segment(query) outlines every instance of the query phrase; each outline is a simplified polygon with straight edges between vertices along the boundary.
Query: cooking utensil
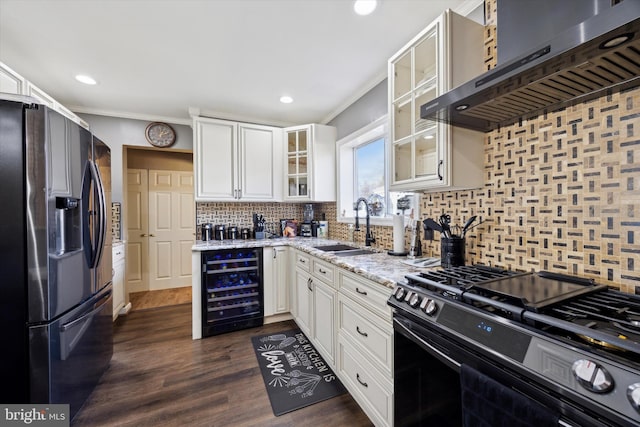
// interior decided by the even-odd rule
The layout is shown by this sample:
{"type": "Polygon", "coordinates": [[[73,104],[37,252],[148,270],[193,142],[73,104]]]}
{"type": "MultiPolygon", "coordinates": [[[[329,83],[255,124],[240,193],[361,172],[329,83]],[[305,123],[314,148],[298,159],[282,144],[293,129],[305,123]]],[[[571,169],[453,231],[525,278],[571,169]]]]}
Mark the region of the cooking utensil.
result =
{"type": "Polygon", "coordinates": [[[441,226],[434,220],[430,218],[425,218],[427,219],[423,220],[423,225],[425,229],[430,229],[442,233],[443,230],[441,226]]]}
{"type": "Polygon", "coordinates": [[[466,232],[474,221],[478,218],[476,217],[478,216],[474,215],[467,220],[462,229],[462,232],[461,237],[465,237],[466,232]]]}
{"type": "Polygon", "coordinates": [[[442,231],[443,237],[450,238],[451,236],[450,226],[449,225],[451,221],[451,216],[448,214],[443,214],[439,217],[439,221],[441,228],[442,226],[442,231]]]}

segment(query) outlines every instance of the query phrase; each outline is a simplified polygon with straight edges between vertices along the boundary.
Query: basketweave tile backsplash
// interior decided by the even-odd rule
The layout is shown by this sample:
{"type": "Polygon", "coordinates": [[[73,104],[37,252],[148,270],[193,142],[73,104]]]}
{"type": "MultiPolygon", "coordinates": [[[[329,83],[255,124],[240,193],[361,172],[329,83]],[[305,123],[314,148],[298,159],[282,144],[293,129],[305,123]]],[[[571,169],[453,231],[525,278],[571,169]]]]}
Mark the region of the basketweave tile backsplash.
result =
{"type": "MultiPolygon", "coordinates": [[[[196,226],[207,223],[226,225],[234,225],[240,227],[253,227],[252,218],[253,213],[263,215],[266,221],[266,230],[278,235],[280,219],[294,219],[301,220],[303,211],[304,204],[278,203],[265,203],[249,202],[245,203],[231,202],[198,202],[196,205],[196,226]]],[[[319,212],[314,204],[314,212],[319,212]]]]}
{"type": "Polygon", "coordinates": [[[422,216],[436,217],[445,211],[462,224],[470,215],[477,215],[484,222],[467,235],[467,263],[479,263],[522,271],[546,270],[591,278],[600,283],[616,286],[629,293],[635,293],[640,285],[640,247],[637,243],[640,231],[640,88],[596,100],[488,133],[485,142],[485,181],[483,189],[422,195],[422,216]]]}

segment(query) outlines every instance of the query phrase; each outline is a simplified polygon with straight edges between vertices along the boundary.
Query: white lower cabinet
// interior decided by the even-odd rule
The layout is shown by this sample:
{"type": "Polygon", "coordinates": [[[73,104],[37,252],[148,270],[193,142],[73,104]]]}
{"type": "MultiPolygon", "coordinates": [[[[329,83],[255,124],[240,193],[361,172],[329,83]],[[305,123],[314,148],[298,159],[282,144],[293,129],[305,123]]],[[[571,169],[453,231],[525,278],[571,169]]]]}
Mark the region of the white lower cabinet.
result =
{"type": "Polygon", "coordinates": [[[290,309],[296,322],[374,424],[378,426],[393,426],[393,340],[392,311],[386,303],[391,292],[389,288],[333,265],[299,250],[291,249],[291,273],[294,278],[291,288],[291,300],[290,309]]]}
{"type": "Polygon", "coordinates": [[[290,311],[289,304],[288,269],[288,249],[285,245],[278,247],[263,247],[264,293],[264,317],[287,313],[290,311]]]}
{"type": "Polygon", "coordinates": [[[311,277],[309,273],[297,267],[295,277],[295,288],[294,293],[296,308],[295,320],[302,331],[307,337],[313,341],[311,330],[312,310],[313,306],[312,301],[312,292],[311,277]]]}
{"type": "Polygon", "coordinates": [[[340,333],[338,339],[338,376],[350,393],[376,426],[391,426],[393,422],[393,383],[391,379],[380,374],[369,361],[351,341],[340,333]]]}
{"type": "Polygon", "coordinates": [[[338,352],[337,359],[338,375],[354,398],[376,426],[393,426],[393,332],[391,311],[386,302],[390,293],[390,289],[347,271],[339,270],[337,275],[339,285],[338,310],[338,352]]]}
{"type": "Polygon", "coordinates": [[[335,347],[336,335],[335,318],[336,296],[337,292],[329,286],[316,279],[312,279],[313,299],[313,335],[316,348],[323,356],[325,360],[330,366],[335,367],[335,347]]]}
{"type": "Polygon", "coordinates": [[[295,259],[296,263],[294,294],[295,302],[295,320],[300,328],[310,340],[329,366],[335,369],[336,317],[336,307],[337,293],[332,280],[334,267],[327,263],[305,254],[298,252],[295,259]]]}
{"type": "Polygon", "coordinates": [[[361,306],[349,298],[341,294],[339,300],[338,332],[343,335],[361,350],[361,351],[380,372],[391,378],[393,373],[392,343],[393,331],[392,324],[382,319],[361,306]]]}
{"type": "Polygon", "coordinates": [[[113,245],[112,251],[113,279],[112,277],[113,289],[113,321],[117,318],[120,311],[125,305],[125,292],[124,288],[125,276],[125,245],[123,244],[113,245]]]}

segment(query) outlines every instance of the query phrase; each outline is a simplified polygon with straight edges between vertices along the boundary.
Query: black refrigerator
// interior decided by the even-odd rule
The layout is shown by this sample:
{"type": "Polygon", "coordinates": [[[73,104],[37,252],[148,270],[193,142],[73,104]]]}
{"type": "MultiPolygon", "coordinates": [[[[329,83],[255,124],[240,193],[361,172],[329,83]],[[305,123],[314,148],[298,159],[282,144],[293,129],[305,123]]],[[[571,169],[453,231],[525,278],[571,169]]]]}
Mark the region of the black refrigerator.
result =
{"type": "Polygon", "coordinates": [[[0,369],[0,402],[22,404],[69,404],[71,418],[75,415],[108,367],[113,353],[110,188],[110,149],[87,130],[47,107],[33,103],[33,98],[4,95],[0,98],[0,185],[3,202],[0,211],[0,316],[3,348],[0,369]]]}

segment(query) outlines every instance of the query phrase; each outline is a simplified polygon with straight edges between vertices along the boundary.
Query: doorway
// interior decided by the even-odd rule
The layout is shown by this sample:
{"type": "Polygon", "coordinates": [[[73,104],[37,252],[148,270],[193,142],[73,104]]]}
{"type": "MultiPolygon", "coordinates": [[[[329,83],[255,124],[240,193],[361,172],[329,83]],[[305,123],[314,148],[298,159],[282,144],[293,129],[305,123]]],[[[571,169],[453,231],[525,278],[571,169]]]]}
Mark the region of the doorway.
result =
{"type": "Polygon", "coordinates": [[[167,152],[152,150],[127,149],[126,189],[127,246],[126,255],[126,290],[134,310],[190,302],[191,298],[191,248],[195,239],[195,204],[193,194],[193,166],[191,153],[167,152]]]}

